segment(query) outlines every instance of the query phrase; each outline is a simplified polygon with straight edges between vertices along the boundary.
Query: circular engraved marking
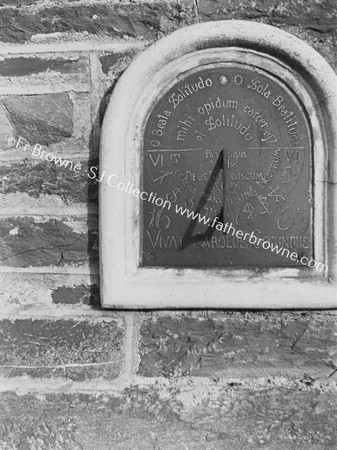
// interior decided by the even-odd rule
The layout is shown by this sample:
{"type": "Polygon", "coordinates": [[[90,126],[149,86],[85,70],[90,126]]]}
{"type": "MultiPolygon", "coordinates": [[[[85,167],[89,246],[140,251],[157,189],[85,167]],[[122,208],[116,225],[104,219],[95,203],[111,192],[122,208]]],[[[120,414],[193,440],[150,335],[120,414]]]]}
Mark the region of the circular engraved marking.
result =
{"type": "Polygon", "coordinates": [[[157,256],[153,253],[147,253],[147,254],[146,256],[148,261],[155,261],[156,257],[157,256]]]}
{"type": "Polygon", "coordinates": [[[226,85],[228,84],[228,79],[225,75],[221,75],[219,80],[220,80],[221,85],[225,86],[226,85]]]}

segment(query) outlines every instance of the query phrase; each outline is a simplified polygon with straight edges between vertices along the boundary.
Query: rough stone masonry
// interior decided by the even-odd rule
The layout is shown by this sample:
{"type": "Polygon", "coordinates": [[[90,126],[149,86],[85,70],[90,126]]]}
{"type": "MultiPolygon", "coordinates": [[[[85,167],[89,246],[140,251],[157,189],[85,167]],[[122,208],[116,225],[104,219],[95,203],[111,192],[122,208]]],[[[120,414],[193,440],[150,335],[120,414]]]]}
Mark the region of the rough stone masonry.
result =
{"type": "Polygon", "coordinates": [[[311,45],[337,70],[337,4],[332,0],[194,0],[135,2],[80,0],[76,1],[2,0],[0,7],[0,145],[1,167],[0,200],[1,208],[0,281],[1,314],[0,337],[0,449],[5,450],[72,450],[137,449],[198,450],[208,449],[249,450],[262,448],[276,450],[302,449],[319,450],[337,448],[337,406],[336,311],[258,312],[219,311],[141,312],[101,311],[99,304],[98,272],[97,183],[87,177],[58,168],[45,161],[32,159],[21,150],[7,147],[8,138],[22,136],[32,145],[39,143],[49,152],[88,167],[97,166],[100,129],[105,108],[116,81],[135,56],[147,46],[178,28],[202,21],[239,19],[268,23],[296,35],[311,45]]]}

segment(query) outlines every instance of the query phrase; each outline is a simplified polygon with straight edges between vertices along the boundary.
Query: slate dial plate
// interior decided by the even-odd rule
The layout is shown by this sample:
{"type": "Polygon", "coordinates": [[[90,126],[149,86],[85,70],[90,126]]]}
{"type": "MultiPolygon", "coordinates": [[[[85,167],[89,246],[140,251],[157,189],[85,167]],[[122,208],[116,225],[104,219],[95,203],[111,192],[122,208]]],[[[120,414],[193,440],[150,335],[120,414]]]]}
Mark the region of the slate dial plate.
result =
{"type": "Polygon", "coordinates": [[[172,87],[162,93],[153,106],[146,121],[142,146],[142,189],[172,203],[170,208],[157,206],[155,202],[141,200],[141,265],[146,266],[207,268],[222,267],[303,267],[299,262],[253,245],[210,226],[216,216],[218,221],[231,223],[234,229],[250,233],[301,256],[313,256],[312,186],[312,146],[311,131],[305,110],[294,92],[273,74],[254,66],[233,62],[201,66],[180,76],[172,87]],[[188,212],[200,215],[201,221],[187,216],[188,212]],[[178,207],[189,210],[183,215],[176,212],[178,207]]]}

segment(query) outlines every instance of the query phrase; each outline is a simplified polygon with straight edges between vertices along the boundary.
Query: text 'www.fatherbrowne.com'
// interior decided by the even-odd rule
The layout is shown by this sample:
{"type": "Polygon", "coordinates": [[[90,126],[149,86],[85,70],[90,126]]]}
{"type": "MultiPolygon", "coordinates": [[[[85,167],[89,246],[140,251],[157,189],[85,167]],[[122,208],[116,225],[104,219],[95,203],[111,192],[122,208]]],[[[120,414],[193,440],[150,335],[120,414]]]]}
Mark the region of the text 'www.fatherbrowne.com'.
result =
{"type": "Polygon", "coordinates": [[[302,256],[299,260],[299,255],[295,252],[290,253],[290,251],[282,246],[279,246],[267,240],[260,238],[254,234],[254,232],[249,233],[239,229],[237,229],[230,223],[226,222],[225,224],[219,221],[217,216],[212,220],[190,210],[181,206],[175,205],[175,212],[192,220],[197,221],[201,224],[217,229],[217,230],[229,235],[230,233],[237,238],[248,242],[257,248],[260,246],[264,249],[285,257],[289,258],[293,261],[300,261],[301,264],[325,273],[328,271],[328,266],[321,263],[313,259],[309,260],[306,256],[302,256]]]}

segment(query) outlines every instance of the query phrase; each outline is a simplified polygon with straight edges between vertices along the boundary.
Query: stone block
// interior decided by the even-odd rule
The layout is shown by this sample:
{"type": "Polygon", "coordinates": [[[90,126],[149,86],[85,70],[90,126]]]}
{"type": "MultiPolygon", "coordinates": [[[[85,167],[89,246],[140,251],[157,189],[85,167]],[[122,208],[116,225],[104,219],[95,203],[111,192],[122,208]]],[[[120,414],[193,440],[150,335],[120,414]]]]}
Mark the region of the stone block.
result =
{"type": "Polygon", "coordinates": [[[96,217],[92,216],[88,219],[84,218],[68,217],[53,218],[49,217],[44,218],[36,216],[37,217],[13,217],[3,218],[0,224],[1,250],[0,265],[17,267],[62,266],[67,265],[80,266],[86,263],[94,266],[98,260],[98,238],[96,217]]]}
{"type": "Polygon", "coordinates": [[[285,376],[310,377],[314,378],[327,377],[334,371],[335,352],[337,341],[337,317],[322,314],[298,313],[291,314],[287,313],[253,314],[248,318],[242,313],[229,314],[221,318],[193,318],[183,317],[179,318],[161,317],[146,320],[142,325],[140,347],[141,359],[139,374],[145,376],[163,376],[169,378],[175,376],[191,376],[218,379],[232,377],[285,376]]]}
{"type": "Polygon", "coordinates": [[[48,378],[65,378],[77,381],[89,380],[94,378],[113,379],[119,375],[123,362],[123,348],[124,330],[114,321],[75,320],[67,319],[56,320],[38,319],[18,319],[16,320],[2,320],[0,324],[0,374],[6,377],[29,376],[33,378],[39,377],[48,378]]]}

